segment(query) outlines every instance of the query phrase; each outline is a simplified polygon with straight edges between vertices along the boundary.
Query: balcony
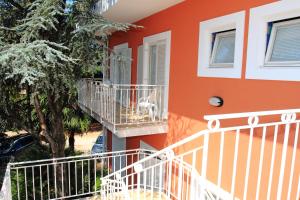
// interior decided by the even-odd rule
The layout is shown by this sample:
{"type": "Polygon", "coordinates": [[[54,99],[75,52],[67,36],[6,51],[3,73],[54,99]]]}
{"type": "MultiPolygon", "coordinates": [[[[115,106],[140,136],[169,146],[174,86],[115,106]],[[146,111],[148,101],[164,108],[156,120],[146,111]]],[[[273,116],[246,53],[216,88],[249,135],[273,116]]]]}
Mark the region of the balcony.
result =
{"type": "Polygon", "coordinates": [[[167,112],[164,98],[164,92],[167,86],[155,85],[130,85],[110,84],[106,84],[101,81],[97,81],[90,79],[82,79],[78,84],[78,102],[82,110],[89,114],[105,126],[111,131],[119,137],[129,137],[161,133],[167,133],[167,112]]]}
{"type": "Polygon", "coordinates": [[[100,0],[95,7],[95,12],[99,13],[108,19],[113,21],[127,23],[133,23],[138,21],[144,18],[154,14],[175,5],[184,1],[185,0],[165,0],[161,1],[145,0],[100,0]]]}

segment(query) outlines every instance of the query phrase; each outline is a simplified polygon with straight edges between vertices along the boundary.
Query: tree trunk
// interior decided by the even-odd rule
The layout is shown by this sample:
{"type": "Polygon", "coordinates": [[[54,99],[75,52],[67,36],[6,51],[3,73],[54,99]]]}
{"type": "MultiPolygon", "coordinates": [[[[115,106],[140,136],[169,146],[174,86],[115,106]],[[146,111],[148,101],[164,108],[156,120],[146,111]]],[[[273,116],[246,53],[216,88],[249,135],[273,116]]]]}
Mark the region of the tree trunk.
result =
{"type": "MultiPolygon", "coordinates": [[[[53,103],[52,98],[48,98],[48,103],[51,111],[52,117],[50,122],[51,126],[52,134],[51,134],[55,142],[55,146],[51,146],[52,153],[52,157],[54,158],[58,158],[65,157],[65,136],[64,132],[63,121],[62,106],[59,105],[59,102],[54,102],[53,103]]],[[[60,197],[64,197],[66,193],[63,188],[67,188],[66,185],[67,181],[66,176],[66,169],[63,164],[57,164],[56,167],[57,188],[57,191],[60,197]]]]}
{"type": "MultiPolygon", "coordinates": [[[[53,158],[59,158],[65,156],[64,149],[65,151],[65,138],[63,124],[62,106],[57,101],[56,103],[50,95],[48,98],[48,105],[50,110],[51,116],[46,123],[44,112],[43,114],[39,98],[37,94],[34,94],[34,103],[35,107],[40,123],[41,131],[41,135],[45,136],[50,145],[53,158]]],[[[56,164],[57,161],[54,160],[54,164],[53,166],[54,171],[53,178],[56,178],[57,190],[59,197],[64,197],[65,192],[63,189],[66,185],[66,178],[66,174],[65,167],[61,164],[56,164]]]]}
{"type": "Polygon", "coordinates": [[[73,131],[69,133],[69,147],[71,152],[74,153],[75,147],[74,149],[75,143],[74,132],[73,131]]]}
{"type": "Polygon", "coordinates": [[[55,158],[64,157],[65,155],[64,151],[65,147],[65,138],[63,124],[63,119],[61,113],[56,113],[56,115],[53,115],[52,129],[52,135],[54,140],[56,144],[52,148],[51,146],[53,157],[55,158]]]}

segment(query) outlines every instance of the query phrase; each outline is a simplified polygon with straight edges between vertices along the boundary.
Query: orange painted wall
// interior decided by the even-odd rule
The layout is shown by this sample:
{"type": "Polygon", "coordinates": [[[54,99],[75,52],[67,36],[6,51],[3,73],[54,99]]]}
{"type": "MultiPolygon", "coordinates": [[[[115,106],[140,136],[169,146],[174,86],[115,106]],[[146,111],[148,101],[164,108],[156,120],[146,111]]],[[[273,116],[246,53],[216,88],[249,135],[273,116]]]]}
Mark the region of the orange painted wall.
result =
{"type": "Polygon", "coordinates": [[[282,81],[252,80],[245,79],[246,62],[249,15],[250,8],[273,2],[276,0],[186,0],[186,1],[135,23],[145,28],[135,29],[125,33],[115,33],[110,40],[110,47],[127,41],[132,49],[132,83],[136,83],[137,61],[137,47],[143,43],[144,37],[170,30],[172,31],[171,46],[170,81],[169,82],[169,130],[167,134],[153,135],[148,136],[127,138],[127,149],[138,148],[141,140],[159,149],[167,146],[198,131],[206,128],[206,121],[202,120],[205,114],[217,114],[266,110],[281,109],[300,108],[300,82],[282,81]],[[199,22],[240,11],[246,10],[242,79],[214,78],[201,78],[197,76],[198,51],[199,31],[199,22]],[[212,107],[208,103],[209,96],[222,96],[225,102],[223,107],[219,108],[212,107]]]}
{"type": "MultiPolygon", "coordinates": [[[[275,0],[233,0],[229,1],[225,0],[186,0],[186,1],[135,23],[144,27],[132,30],[126,33],[118,33],[114,34],[110,41],[110,46],[128,42],[133,51],[132,56],[133,60],[132,65],[132,83],[136,82],[137,60],[137,47],[143,43],[143,37],[170,30],[172,31],[169,95],[169,133],[161,135],[143,137],[144,141],[158,148],[161,148],[179,139],[202,129],[206,126],[203,120],[203,114],[212,114],[266,110],[279,109],[300,108],[300,82],[280,81],[250,80],[245,79],[245,64],[246,62],[249,13],[250,8],[273,2],[275,0]],[[199,22],[232,13],[237,12],[245,9],[246,15],[244,49],[242,79],[212,78],[197,77],[198,46],[199,34],[199,22]],[[215,95],[221,96],[225,102],[224,106],[220,108],[211,107],[208,103],[208,98],[215,95]]],[[[127,142],[127,148],[133,148],[138,147],[140,138],[130,138],[127,142]]]]}

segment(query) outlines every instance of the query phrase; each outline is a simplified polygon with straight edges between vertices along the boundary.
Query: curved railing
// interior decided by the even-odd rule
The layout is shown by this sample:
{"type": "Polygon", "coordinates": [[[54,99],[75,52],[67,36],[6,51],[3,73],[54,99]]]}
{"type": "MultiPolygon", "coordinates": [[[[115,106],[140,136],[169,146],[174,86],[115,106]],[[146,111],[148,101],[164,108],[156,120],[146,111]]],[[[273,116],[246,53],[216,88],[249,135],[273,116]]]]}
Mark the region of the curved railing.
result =
{"type": "MultiPolygon", "coordinates": [[[[118,180],[124,184],[129,192],[129,199],[138,199],[135,195],[145,195],[150,194],[151,199],[156,195],[164,196],[168,199],[248,199],[299,199],[300,187],[299,183],[300,167],[300,159],[299,130],[300,122],[299,118],[300,109],[284,110],[205,116],[208,128],[163,149],[101,179],[106,183],[112,180],[118,180]],[[123,172],[128,172],[125,176],[123,172]]],[[[103,184],[102,193],[111,196],[123,191],[109,190],[109,186],[103,184]]]]}
{"type": "Polygon", "coordinates": [[[183,200],[218,199],[299,199],[300,191],[299,177],[300,173],[300,144],[299,139],[300,117],[300,108],[291,110],[284,110],[244,113],[204,116],[208,121],[206,130],[201,131],[175,143],[157,152],[140,149],[64,158],[15,163],[10,163],[7,171],[11,179],[12,199],[57,199],[89,197],[93,195],[101,195],[103,199],[152,199],[179,199],[183,200]]]}

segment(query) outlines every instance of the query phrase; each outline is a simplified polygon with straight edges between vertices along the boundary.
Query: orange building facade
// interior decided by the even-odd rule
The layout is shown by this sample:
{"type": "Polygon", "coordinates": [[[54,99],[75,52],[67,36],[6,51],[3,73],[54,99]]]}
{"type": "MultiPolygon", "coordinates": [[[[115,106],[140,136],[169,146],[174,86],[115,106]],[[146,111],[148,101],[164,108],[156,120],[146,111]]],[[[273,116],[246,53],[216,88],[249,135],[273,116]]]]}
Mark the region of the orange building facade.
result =
{"type": "MultiPolygon", "coordinates": [[[[187,0],[133,23],[141,27],[133,28],[127,32],[116,32],[111,37],[109,43],[111,49],[120,44],[128,43],[128,47],[132,49],[131,61],[131,84],[136,84],[138,80],[138,50],[147,37],[162,33],[169,32],[171,36],[168,90],[168,129],[167,133],[145,135],[126,138],[126,149],[141,148],[141,142],[159,150],[207,128],[207,123],[204,119],[204,115],[261,111],[266,110],[294,109],[300,107],[300,71],[286,70],[291,74],[298,74],[299,78],[290,76],[284,72],[271,72],[277,68],[272,67],[266,71],[259,71],[260,68],[254,60],[259,59],[259,51],[255,45],[259,42],[261,33],[255,33],[256,26],[260,26],[259,19],[269,19],[268,23],[292,19],[300,17],[293,13],[300,9],[300,3],[295,1],[253,0],[234,0],[230,1],[220,0],[203,1],[199,0],[187,0]],[[238,61],[234,60],[234,64],[239,70],[232,72],[223,69],[216,73],[217,68],[207,72],[202,62],[205,58],[201,55],[205,50],[204,38],[205,27],[209,33],[213,34],[233,29],[236,30],[235,36],[240,38],[238,50],[234,55],[239,57],[238,61]],[[209,104],[209,99],[216,96],[223,98],[224,104],[220,107],[216,107],[209,104]],[[215,29],[206,27],[212,27],[224,19],[224,28],[221,24],[215,29]],[[269,10],[274,7],[274,13],[264,15],[264,10],[269,10]],[[233,21],[236,26],[232,28],[233,21]],[[228,27],[225,26],[228,20],[228,27]],[[279,7],[284,7],[283,11],[279,7]]],[[[261,135],[254,139],[254,153],[258,155],[261,142],[261,135]]],[[[249,188],[249,199],[255,198],[255,182],[251,182],[251,177],[249,181],[254,186],[249,188]]],[[[108,150],[113,150],[112,133],[108,132],[108,150]]],[[[265,153],[267,161],[268,155],[271,151],[271,142],[265,153]]],[[[240,144],[241,150],[247,147],[248,140],[240,144]]],[[[242,188],[237,188],[236,195],[242,197],[242,188]]],[[[241,182],[244,177],[243,173],[236,173],[241,182]]],[[[230,189],[225,179],[223,188],[230,189]]],[[[267,171],[271,166],[263,166],[263,171],[267,171]]],[[[213,174],[208,174],[209,179],[216,179],[213,174]]],[[[267,176],[261,185],[267,185],[267,176]]],[[[261,194],[260,199],[266,198],[265,194],[261,194]]],[[[293,188],[293,195],[296,195],[296,188],[293,188]]],[[[233,154],[229,148],[227,155],[233,154]]],[[[253,157],[254,162],[258,162],[258,158],[253,157]]],[[[259,169],[252,169],[256,174],[259,169]]],[[[241,136],[247,138],[247,133],[241,136]]],[[[228,143],[234,138],[228,138],[228,143]]],[[[297,153],[299,157],[299,144],[297,153]]],[[[268,189],[262,187],[263,191],[268,189]]],[[[287,191],[283,190],[285,196],[287,191]]],[[[241,168],[246,167],[241,164],[241,168]]],[[[216,141],[221,140],[217,137],[216,141]]]]}
{"type": "Polygon", "coordinates": [[[135,24],[144,27],[131,30],[125,33],[114,33],[110,40],[110,47],[127,42],[130,48],[132,48],[131,82],[136,84],[137,76],[137,62],[138,46],[142,44],[144,37],[167,31],[171,31],[171,48],[170,63],[168,123],[169,132],[164,134],[127,138],[127,149],[139,147],[139,141],[142,140],[150,144],[155,148],[160,149],[189,135],[206,128],[206,122],[203,121],[203,116],[207,114],[217,114],[241,112],[247,112],[263,110],[285,109],[296,108],[300,107],[300,92],[299,94],[300,83],[296,81],[274,80],[258,80],[246,78],[247,47],[248,43],[249,19],[250,9],[274,2],[273,0],[252,0],[254,1],[240,0],[227,1],[221,0],[204,1],[194,0],[188,0],[181,3],[134,23],[135,24]],[[241,78],[227,78],[201,77],[197,76],[198,66],[199,34],[199,22],[241,11],[245,11],[245,23],[244,34],[241,78]],[[224,100],[224,105],[221,107],[214,107],[209,105],[208,101],[211,96],[221,96],[224,100]]]}

